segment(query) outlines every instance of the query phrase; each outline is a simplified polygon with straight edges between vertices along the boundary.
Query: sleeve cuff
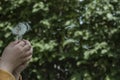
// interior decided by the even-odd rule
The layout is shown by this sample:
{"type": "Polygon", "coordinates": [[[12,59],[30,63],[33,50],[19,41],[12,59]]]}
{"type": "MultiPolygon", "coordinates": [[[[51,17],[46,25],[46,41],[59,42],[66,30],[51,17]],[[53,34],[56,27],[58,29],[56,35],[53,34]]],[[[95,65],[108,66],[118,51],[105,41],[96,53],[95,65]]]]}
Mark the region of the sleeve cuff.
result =
{"type": "Polygon", "coordinates": [[[0,80],[15,80],[15,77],[10,73],[0,69],[0,80]]]}

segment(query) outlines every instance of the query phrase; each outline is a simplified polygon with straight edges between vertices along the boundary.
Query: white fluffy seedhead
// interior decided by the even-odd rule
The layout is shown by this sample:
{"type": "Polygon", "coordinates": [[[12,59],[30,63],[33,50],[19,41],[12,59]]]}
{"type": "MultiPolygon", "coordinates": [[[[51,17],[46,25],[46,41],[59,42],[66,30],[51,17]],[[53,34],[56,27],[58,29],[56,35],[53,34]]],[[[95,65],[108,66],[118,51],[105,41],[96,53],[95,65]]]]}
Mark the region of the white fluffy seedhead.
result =
{"type": "Polygon", "coordinates": [[[18,23],[18,25],[17,25],[12,29],[12,33],[17,36],[17,38],[18,40],[23,38],[21,37],[27,32],[30,30],[31,30],[31,29],[30,25],[26,22],[20,22],[22,23],[18,23]]]}

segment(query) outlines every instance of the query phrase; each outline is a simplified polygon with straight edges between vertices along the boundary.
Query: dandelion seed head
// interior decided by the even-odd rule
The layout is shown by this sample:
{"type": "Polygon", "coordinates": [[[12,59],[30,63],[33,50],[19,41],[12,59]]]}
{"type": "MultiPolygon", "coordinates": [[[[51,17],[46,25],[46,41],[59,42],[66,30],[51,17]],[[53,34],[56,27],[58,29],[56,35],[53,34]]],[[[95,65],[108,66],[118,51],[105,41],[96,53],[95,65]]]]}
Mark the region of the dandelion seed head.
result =
{"type": "Polygon", "coordinates": [[[20,37],[21,37],[27,32],[30,30],[31,30],[31,29],[30,25],[26,22],[20,22],[22,23],[18,23],[18,25],[17,25],[12,29],[12,33],[17,36],[20,37]]]}

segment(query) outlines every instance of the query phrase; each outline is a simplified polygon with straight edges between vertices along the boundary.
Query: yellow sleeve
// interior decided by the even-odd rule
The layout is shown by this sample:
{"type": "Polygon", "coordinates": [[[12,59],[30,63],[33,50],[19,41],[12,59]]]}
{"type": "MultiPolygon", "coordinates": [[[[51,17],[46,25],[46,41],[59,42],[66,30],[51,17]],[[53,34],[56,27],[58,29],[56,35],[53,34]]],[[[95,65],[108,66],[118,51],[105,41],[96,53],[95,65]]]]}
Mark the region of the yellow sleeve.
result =
{"type": "Polygon", "coordinates": [[[15,80],[15,77],[10,73],[0,69],[0,80],[15,80]]]}

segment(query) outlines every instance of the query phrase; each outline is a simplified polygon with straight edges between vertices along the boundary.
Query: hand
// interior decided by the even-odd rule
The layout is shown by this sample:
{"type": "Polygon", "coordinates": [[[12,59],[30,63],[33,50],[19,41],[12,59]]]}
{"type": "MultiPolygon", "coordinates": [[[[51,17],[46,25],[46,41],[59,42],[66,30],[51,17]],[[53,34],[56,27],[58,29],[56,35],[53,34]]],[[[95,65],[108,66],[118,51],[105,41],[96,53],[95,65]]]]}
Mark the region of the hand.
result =
{"type": "MultiPolygon", "coordinates": [[[[15,76],[16,80],[19,80],[20,74],[28,65],[29,64],[29,60],[30,60],[33,52],[33,48],[31,47],[31,49],[27,52],[25,52],[29,55],[25,56],[29,58],[30,59],[19,66],[13,71],[13,75],[15,76]]],[[[31,46],[31,45],[29,41],[25,40],[24,40],[26,44],[27,44],[31,46]]]]}
{"type": "Polygon", "coordinates": [[[8,72],[12,73],[14,70],[15,69],[20,65],[25,62],[29,60],[31,58],[26,56],[28,56],[28,51],[30,50],[31,46],[26,44],[24,41],[15,41],[13,42],[12,42],[7,46],[3,52],[0,63],[0,68],[8,72]]]}

